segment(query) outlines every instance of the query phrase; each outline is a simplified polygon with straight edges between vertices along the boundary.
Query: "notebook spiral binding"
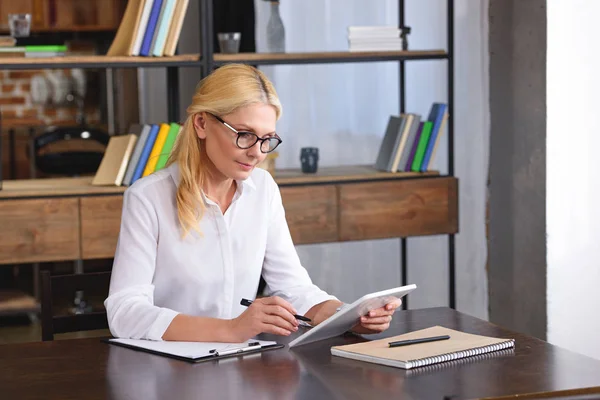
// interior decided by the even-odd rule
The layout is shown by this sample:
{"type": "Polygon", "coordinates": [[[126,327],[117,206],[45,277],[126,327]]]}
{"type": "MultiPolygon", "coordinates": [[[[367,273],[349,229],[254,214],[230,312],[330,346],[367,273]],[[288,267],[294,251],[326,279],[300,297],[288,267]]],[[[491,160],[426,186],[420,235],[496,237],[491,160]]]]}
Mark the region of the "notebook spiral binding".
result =
{"type": "Polygon", "coordinates": [[[474,363],[481,361],[510,356],[515,356],[514,348],[508,348],[493,352],[481,354],[479,355],[466,358],[453,360],[439,364],[434,364],[406,370],[407,376],[419,375],[421,374],[440,371],[449,368],[474,363]]]}
{"type": "Polygon", "coordinates": [[[488,346],[484,346],[463,351],[443,354],[442,355],[415,360],[409,360],[407,364],[407,368],[413,368],[425,366],[464,358],[497,351],[509,348],[514,346],[514,339],[513,339],[494,345],[488,346]]]}

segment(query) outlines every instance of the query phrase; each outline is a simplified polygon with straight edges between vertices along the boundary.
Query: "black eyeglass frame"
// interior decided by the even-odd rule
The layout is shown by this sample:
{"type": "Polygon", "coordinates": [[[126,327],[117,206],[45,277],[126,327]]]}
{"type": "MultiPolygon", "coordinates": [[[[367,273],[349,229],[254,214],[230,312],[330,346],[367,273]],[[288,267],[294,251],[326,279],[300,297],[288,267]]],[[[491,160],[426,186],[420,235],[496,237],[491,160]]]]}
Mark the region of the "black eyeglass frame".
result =
{"type": "Polygon", "coordinates": [[[214,118],[225,126],[233,132],[237,134],[236,142],[235,143],[238,148],[243,149],[249,149],[253,147],[256,143],[260,141],[261,143],[259,146],[260,151],[265,154],[269,153],[273,151],[282,143],[282,139],[278,136],[274,136],[263,138],[258,137],[255,133],[246,131],[239,131],[234,128],[226,122],[221,118],[213,114],[207,113],[214,117],[214,118]],[[255,140],[250,146],[245,147],[239,146],[239,140],[242,135],[249,135],[254,136],[255,140]],[[266,141],[270,142],[276,139],[277,143],[274,147],[267,151],[264,151],[262,144],[266,141]]]}

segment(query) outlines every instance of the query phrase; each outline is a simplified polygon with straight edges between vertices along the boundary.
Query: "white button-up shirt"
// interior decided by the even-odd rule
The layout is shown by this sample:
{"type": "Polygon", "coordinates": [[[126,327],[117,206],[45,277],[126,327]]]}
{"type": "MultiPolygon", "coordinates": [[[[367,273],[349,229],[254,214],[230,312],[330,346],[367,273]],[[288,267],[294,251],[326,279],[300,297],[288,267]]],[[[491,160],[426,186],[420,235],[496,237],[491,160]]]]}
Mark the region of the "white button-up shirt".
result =
{"type": "Polygon", "coordinates": [[[184,239],[177,215],[176,192],[179,181],[179,170],[177,163],[137,181],[125,191],[120,232],[113,266],[109,295],[105,302],[110,330],[115,337],[160,340],[177,313],[225,319],[235,318],[247,308],[239,304],[242,298],[255,299],[261,273],[267,284],[267,294],[280,296],[290,302],[299,314],[304,314],[314,305],[336,297],[326,293],[313,284],[306,270],[301,264],[290,235],[278,186],[267,171],[256,168],[247,180],[237,182],[237,189],[230,206],[224,215],[216,203],[203,196],[206,212],[199,223],[202,235],[192,229],[184,239]]]}

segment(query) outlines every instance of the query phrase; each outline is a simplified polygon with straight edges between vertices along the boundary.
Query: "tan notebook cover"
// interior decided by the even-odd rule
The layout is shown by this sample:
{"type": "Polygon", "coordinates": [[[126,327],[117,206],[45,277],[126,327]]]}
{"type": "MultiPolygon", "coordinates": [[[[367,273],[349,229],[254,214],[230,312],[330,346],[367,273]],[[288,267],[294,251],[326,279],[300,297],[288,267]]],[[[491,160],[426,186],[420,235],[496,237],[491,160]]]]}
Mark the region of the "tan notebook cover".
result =
{"type": "Polygon", "coordinates": [[[120,186],[122,182],[138,136],[134,134],[128,134],[126,135],[112,136],[110,139],[101,162],[92,182],[92,185],[113,185],[120,186]]]}
{"type": "Polygon", "coordinates": [[[514,347],[514,339],[496,338],[466,333],[439,326],[429,328],[393,337],[355,344],[331,347],[332,355],[407,369],[454,360],[514,347]],[[430,337],[448,335],[451,339],[390,348],[387,343],[395,341],[430,337]]]}

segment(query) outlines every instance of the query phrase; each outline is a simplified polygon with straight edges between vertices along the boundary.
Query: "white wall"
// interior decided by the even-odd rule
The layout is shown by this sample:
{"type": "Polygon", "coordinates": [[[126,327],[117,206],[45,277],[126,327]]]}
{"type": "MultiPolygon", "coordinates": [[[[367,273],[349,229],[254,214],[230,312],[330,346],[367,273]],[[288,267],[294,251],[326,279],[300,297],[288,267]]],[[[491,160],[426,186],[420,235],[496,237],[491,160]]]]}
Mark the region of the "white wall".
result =
{"type": "Polygon", "coordinates": [[[548,0],[547,99],[547,246],[548,250],[547,275],[548,342],[600,359],[600,289],[600,210],[598,206],[600,195],[600,179],[596,168],[600,168],[600,158],[597,153],[600,146],[600,135],[594,120],[598,114],[600,86],[600,57],[597,51],[600,28],[596,18],[600,13],[600,2],[593,0],[574,0],[568,1],[548,0]]]}
{"type": "MultiPolygon", "coordinates": [[[[373,164],[389,115],[399,113],[398,62],[368,63],[260,67],[274,82],[284,106],[284,115],[278,124],[278,131],[284,140],[277,163],[278,168],[299,167],[299,150],[305,146],[318,146],[321,150],[320,165],[373,164]]],[[[485,208],[489,140],[487,50],[487,1],[456,0],[455,5],[455,172],[460,180],[460,232],[456,237],[457,297],[459,310],[487,319],[485,208]]],[[[374,241],[298,246],[300,257],[316,283],[346,301],[351,301],[368,291],[379,290],[400,284],[400,239],[387,239],[374,241]]],[[[398,2],[394,0],[291,0],[281,2],[281,11],[286,29],[287,51],[347,50],[346,30],[348,25],[398,24],[398,2]]],[[[447,267],[448,245],[447,235],[408,239],[409,282],[418,284],[419,288],[410,298],[410,308],[448,305],[447,267]]],[[[425,118],[433,101],[447,101],[446,61],[415,61],[407,63],[407,111],[421,113],[425,118]]],[[[409,39],[410,49],[446,49],[446,0],[408,0],[405,21],[413,29],[409,39]]],[[[197,51],[198,28],[194,20],[198,14],[195,8],[186,18],[182,40],[183,52],[197,51]]],[[[257,19],[257,46],[259,51],[265,48],[265,28],[269,10],[267,1],[255,0],[257,19]]],[[[192,70],[181,73],[182,109],[188,104],[198,76],[192,70]]],[[[147,114],[154,119],[166,118],[165,106],[161,101],[165,96],[147,96],[156,100],[147,105],[147,114]]],[[[159,93],[165,87],[161,71],[147,73],[146,85],[149,93],[159,93]]],[[[435,168],[447,172],[446,142],[436,154],[435,168]]]]}

